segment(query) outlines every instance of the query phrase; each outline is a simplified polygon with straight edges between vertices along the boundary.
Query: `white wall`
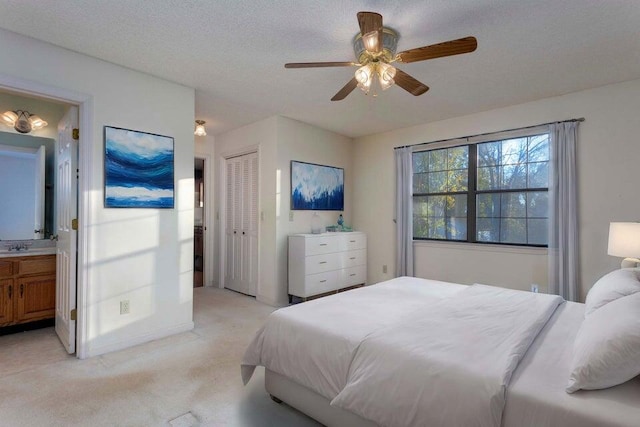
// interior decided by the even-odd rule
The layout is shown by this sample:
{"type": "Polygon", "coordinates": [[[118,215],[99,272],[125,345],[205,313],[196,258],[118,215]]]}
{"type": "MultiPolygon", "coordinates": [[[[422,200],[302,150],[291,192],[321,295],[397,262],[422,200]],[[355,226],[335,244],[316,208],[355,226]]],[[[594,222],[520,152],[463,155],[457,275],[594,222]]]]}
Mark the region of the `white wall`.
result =
{"type": "Polygon", "coordinates": [[[89,182],[90,192],[81,196],[89,199],[90,223],[81,225],[88,238],[87,266],[88,270],[87,297],[87,355],[91,356],[184,330],[192,328],[193,226],[194,90],[189,88],[0,29],[0,73],[91,96],[93,123],[80,124],[91,128],[92,140],[79,142],[91,145],[89,149],[92,170],[80,170],[81,178],[89,182]],[[151,209],[103,209],[103,129],[105,125],[127,128],[170,136],[175,139],[175,208],[163,210],[151,209]],[[130,300],[131,314],[119,315],[119,302],[125,299],[130,300]]]}
{"type": "MultiPolygon", "coordinates": [[[[618,267],[620,259],[607,256],[608,224],[612,221],[637,221],[640,216],[640,198],[635,196],[640,175],[637,165],[640,154],[640,145],[638,141],[637,116],[640,109],[640,80],[636,80],[451,119],[361,138],[355,140],[354,157],[354,224],[369,236],[368,279],[374,282],[392,277],[395,266],[395,230],[393,221],[394,179],[393,147],[496,131],[579,117],[587,119],[579,127],[578,165],[581,295],[583,300],[587,291],[601,275],[618,267]],[[388,274],[381,273],[384,264],[389,266],[388,274]]],[[[415,252],[417,271],[420,276],[470,284],[475,281],[527,289],[532,282],[540,284],[546,289],[546,266],[539,254],[523,253],[500,250],[473,248],[460,244],[419,243],[415,252]]]]}
{"type": "MultiPolygon", "coordinates": [[[[259,233],[259,278],[257,300],[276,306],[287,304],[287,236],[292,233],[310,232],[311,211],[295,211],[293,221],[289,221],[290,195],[290,160],[298,160],[345,168],[345,208],[344,215],[347,225],[351,222],[351,200],[353,176],[351,170],[351,139],[307,124],[283,117],[275,116],[215,137],[215,180],[216,184],[215,207],[216,216],[215,227],[215,276],[220,281],[219,275],[223,273],[221,263],[221,249],[224,215],[220,198],[224,196],[224,158],[258,148],[259,156],[259,208],[260,212],[259,233]]],[[[339,212],[320,212],[326,226],[335,223],[339,212]]]]}
{"type": "Polygon", "coordinates": [[[288,237],[291,233],[311,233],[311,219],[314,213],[318,212],[323,222],[323,226],[336,225],[339,213],[343,213],[345,224],[352,225],[352,204],[353,186],[352,157],[352,139],[317,127],[284,117],[277,117],[277,170],[280,175],[280,185],[276,192],[279,196],[279,207],[277,216],[276,257],[278,266],[276,283],[278,287],[278,303],[285,304],[288,300],[288,237]],[[345,204],[343,212],[332,211],[291,211],[290,205],[291,186],[290,177],[290,160],[300,161],[344,168],[345,178],[345,204]],[[289,220],[291,212],[293,213],[293,221],[289,220]]]}

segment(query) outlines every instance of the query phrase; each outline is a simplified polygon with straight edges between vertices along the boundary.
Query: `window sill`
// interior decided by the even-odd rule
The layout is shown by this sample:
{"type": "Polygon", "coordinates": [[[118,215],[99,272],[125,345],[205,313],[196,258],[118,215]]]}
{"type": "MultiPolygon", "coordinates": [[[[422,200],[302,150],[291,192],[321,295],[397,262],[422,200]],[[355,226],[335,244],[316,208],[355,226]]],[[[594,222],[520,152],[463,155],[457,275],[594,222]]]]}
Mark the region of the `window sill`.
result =
{"type": "Polygon", "coordinates": [[[455,242],[449,241],[419,240],[413,240],[414,247],[426,247],[444,249],[449,249],[473,251],[479,251],[499,253],[525,254],[540,255],[547,255],[548,252],[548,248],[542,247],[531,247],[507,245],[502,245],[478,243],[455,242]]]}

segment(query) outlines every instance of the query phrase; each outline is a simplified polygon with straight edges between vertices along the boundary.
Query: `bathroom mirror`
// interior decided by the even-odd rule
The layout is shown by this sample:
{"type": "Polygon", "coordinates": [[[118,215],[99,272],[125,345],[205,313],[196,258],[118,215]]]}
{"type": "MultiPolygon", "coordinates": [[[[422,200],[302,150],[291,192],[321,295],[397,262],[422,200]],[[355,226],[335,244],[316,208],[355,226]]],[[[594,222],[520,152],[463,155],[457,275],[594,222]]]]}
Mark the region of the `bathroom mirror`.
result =
{"type": "Polygon", "coordinates": [[[4,132],[0,132],[0,198],[2,207],[0,211],[0,240],[28,240],[48,238],[53,233],[55,158],[55,143],[53,139],[4,132]]]}

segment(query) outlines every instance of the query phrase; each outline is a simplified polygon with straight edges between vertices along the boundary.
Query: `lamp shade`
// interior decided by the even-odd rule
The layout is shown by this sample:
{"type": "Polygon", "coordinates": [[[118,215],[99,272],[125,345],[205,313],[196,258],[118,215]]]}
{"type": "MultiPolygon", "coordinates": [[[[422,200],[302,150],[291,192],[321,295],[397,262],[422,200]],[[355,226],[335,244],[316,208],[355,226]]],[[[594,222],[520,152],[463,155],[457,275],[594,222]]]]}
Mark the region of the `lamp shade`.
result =
{"type": "Polygon", "coordinates": [[[608,254],[612,256],[621,257],[636,258],[640,258],[640,223],[632,222],[612,222],[610,224],[608,246],[608,254]]]}

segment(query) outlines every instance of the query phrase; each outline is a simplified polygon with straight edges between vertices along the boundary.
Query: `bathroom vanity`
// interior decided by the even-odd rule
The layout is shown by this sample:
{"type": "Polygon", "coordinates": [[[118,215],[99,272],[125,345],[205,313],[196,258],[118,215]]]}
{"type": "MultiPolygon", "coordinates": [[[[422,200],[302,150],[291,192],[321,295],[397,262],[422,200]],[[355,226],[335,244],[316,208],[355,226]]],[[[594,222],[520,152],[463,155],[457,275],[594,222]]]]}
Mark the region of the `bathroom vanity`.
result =
{"type": "Polygon", "coordinates": [[[55,318],[56,278],[56,257],[54,253],[49,254],[27,255],[25,253],[16,252],[0,254],[0,327],[8,326],[40,320],[55,318]]]}

